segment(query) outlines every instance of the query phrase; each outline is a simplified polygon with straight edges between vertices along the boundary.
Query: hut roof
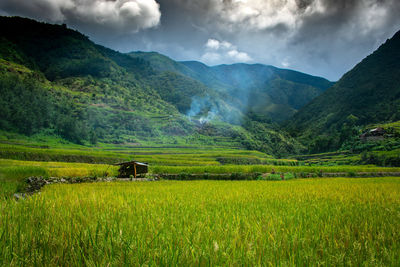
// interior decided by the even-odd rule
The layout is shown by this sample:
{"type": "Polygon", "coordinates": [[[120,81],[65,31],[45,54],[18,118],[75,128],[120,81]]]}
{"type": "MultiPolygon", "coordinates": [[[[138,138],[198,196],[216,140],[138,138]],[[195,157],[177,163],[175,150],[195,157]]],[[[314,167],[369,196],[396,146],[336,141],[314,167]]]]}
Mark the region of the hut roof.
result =
{"type": "Polygon", "coordinates": [[[148,163],[144,163],[136,161],[128,161],[130,162],[125,162],[113,164],[114,165],[120,166],[123,165],[127,165],[134,164],[144,166],[148,166],[148,163]]]}

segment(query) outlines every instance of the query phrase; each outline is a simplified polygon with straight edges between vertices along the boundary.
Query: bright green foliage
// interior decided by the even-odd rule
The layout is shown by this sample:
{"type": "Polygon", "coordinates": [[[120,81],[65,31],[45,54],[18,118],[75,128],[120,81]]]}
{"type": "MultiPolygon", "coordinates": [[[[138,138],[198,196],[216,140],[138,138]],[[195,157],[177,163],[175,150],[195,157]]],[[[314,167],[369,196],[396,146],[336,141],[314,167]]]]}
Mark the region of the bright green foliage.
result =
{"type": "Polygon", "coordinates": [[[61,265],[72,266],[82,265],[97,266],[134,266],[138,265],[157,266],[186,266],[200,265],[225,266],[256,265],[315,266],[319,265],[340,266],[395,266],[400,260],[400,227],[398,217],[400,210],[400,178],[358,179],[338,179],[293,180],[289,181],[217,182],[213,181],[134,183],[102,183],[71,185],[50,185],[40,193],[24,201],[0,201],[0,264],[9,266],[34,265],[57,266],[61,265]]]}

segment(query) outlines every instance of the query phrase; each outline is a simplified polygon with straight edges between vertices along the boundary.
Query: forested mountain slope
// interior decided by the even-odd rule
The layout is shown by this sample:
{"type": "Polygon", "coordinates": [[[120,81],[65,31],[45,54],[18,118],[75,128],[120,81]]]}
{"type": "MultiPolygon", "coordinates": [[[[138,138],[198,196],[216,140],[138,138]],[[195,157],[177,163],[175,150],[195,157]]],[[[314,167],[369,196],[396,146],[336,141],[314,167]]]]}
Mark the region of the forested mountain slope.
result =
{"type": "Polygon", "coordinates": [[[208,94],[216,94],[233,106],[239,109],[242,113],[255,119],[270,122],[280,122],[292,116],[298,109],[306,104],[333,84],[325,79],[290,70],[280,69],[270,66],[259,64],[245,64],[221,65],[210,67],[202,63],[193,61],[182,62],[178,62],[157,53],[134,52],[129,54],[133,57],[145,59],[149,61],[152,67],[160,71],[165,71],[176,72],[199,82],[208,88],[202,92],[208,94]]]}
{"type": "Polygon", "coordinates": [[[162,68],[153,64],[152,60],[120,53],[93,43],[85,36],[62,25],[53,25],[17,17],[0,17],[0,26],[2,30],[0,41],[0,111],[2,115],[0,119],[0,130],[17,132],[29,135],[41,133],[58,135],[72,142],[81,143],[111,142],[116,143],[193,145],[198,144],[216,145],[260,150],[278,156],[299,151],[302,147],[297,142],[275,127],[250,118],[231,104],[227,95],[195,79],[191,70],[178,62],[172,64],[178,66],[173,68],[169,66],[162,68]],[[235,114],[236,120],[230,120],[225,114],[235,114]]]}
{"type": "Polygon", "coordinates": [[[339,147],[346,137],[341,135],[343,128],[352,125],[356,125],[361,126],[376,123],[397,121],[400,120],[400,32],[397,32],[392,38],[388,40],[382,45],[372,54],[368,56],[342,77],[336,84],[303,108],[291,119],[286,123],[286,127],[293,136],[299,137],[306,143],[313,142],[316,136],[325,136],[321,140],[327,144],[326,149],[333,149],[339,147]]]}

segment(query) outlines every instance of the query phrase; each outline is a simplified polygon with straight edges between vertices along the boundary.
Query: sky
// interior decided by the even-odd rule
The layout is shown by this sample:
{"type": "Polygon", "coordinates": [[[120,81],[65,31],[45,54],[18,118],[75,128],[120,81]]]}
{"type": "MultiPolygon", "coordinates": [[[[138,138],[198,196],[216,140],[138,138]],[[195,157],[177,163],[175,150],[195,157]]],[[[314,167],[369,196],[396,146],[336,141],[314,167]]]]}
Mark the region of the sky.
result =
{"type": "Polygon", "coordinates": [[[94,42],[122,52],[139,51],[157,51],[176,60],[197,60],[209,65],[241,63],[260,63],[283,68],[293,69],[335,81],[378,47],[400,29],[400,0],[394,0],[28,0],[0,0],[0,15],[17,15],[52,23],[64,23],[90,37],[94,42]]]}

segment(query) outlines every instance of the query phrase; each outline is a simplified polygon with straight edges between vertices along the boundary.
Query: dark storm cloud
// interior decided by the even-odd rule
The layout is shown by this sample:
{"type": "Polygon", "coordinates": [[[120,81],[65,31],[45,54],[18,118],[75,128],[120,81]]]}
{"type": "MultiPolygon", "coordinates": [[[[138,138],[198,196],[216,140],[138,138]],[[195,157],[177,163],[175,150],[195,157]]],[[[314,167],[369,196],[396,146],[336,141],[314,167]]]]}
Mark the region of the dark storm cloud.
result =
{"type": "Polygon", "coordinates": [[[161,17],[158,3],[154,0],[28,0],[1,0],[0,7],[4,14],[25,16],[45,21],[58,23],[62,22],[78,29],[86,31],[93,34],[103,35],[126,33],[134,33],[142,29],[150,28],[158,25],[161,17]]]}
{"type": "Polygon", "coordinates": [[[217,32],[225,40],[234,44],[240,49],[249,54],[255,61],[283,67],[293,68],[313,74],[320,75],[335,80],[374,50],[382,43],[400,29],[400,1],[394,0],[288,0],[284,1],[240,0],[223,1],[215,0],[198,1],[180,1],[183,6],[193,6],[207,16],[206,22],[211,36],[217,32]]]}
{"type": "Polygon", "coordinates": [[[293,53],[299,56],[293,62],[296,67],[304,69],[306,71],[315,73],[336,79],[377,48],[388,38],[390,38],[396,31],[400,30],[400,2],[396,0],[372,0],[368,1],[330,0],[324,0],[324,12],[304,18],[300,27],[297,29],[292,37],[288,39],[287,46],[293,53]],[[316,73],[315,69],[321,69],[316,73]]]}
{"type": "Polygon", "coordinates": [[[316,75],[320,75],[335,80],[357,63],[400,29],[400,1],[395,0],[217,0],[90,0],[2,0],[0,7],[1,13],[22,15],[53,22],[65,22],[72,27],[84,32],[97,42],[123,52],[135,50],[158,51],[179,60],[201,60],[208,64],[231,63],[243,61],[250,62],[257,62],[295,69],[316,75]]]}

